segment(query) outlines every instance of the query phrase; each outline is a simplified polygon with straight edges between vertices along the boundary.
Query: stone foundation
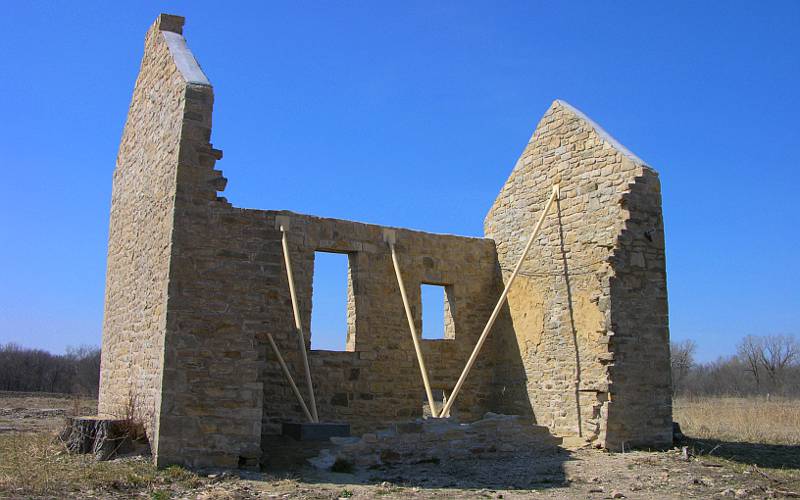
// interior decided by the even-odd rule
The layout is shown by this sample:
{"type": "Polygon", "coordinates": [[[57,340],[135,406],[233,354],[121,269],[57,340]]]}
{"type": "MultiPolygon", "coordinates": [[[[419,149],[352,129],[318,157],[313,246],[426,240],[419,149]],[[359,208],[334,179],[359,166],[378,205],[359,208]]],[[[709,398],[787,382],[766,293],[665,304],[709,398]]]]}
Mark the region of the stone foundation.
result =
{"type": "Polygon", "coordinates": [[[322,469],[330,469],[337,462],[366,468],[384,465],[397,465],[472,459],[501,459],[509,456],[530,455],[534,456],[555,453],[561,440],[553,436],[546,427],[534,425],[522,417],[487,413],[482,419],[469,423],[461,423],[452,418],[442,419],[418,419],[414,421],[396,424],[391,428],[373,433],[364,434],[361,438],[331,438],[333,447],[324,450],[316,457],[309,460],[312,466],[322,469]]]}

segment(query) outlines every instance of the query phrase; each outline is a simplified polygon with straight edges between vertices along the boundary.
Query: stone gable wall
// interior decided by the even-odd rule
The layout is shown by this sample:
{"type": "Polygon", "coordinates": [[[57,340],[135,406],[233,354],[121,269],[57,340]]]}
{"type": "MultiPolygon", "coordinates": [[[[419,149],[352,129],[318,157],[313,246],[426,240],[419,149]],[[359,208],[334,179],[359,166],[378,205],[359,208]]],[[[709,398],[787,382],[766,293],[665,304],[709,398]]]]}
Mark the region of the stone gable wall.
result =
{"type": "Polygon", "coordinates": [[[134,410],[135,417],[145,421],[153,448],[157,451],[167,305],[167,294],[175,205],[176,175],[182,130],[184,81],[175,65],[161,28],[180,30],[180,21],[172,16],[161,16],[146,34],[145,50],[123,133],[113,177],[103,331],[99,414],[127,417],[134,410]]]}
{"type": "Polygon", "coordinates": [[[264,297],[258,295],[259,270],[241,264],[234,254],[224,253],[232,241],[248,243],[237,214],[226,200],[218,195],[228,182],[214,166],[223,154],[210,143],[214,95],[213,89],[181,39],[172,39],[172,54],[181,64],[186,83],[183,97],[182,138],[178,162],[175,214],[170,275],[162,395],[161,433],[170,437],[162,440],[157,460],[159,466],[175,463],[199,467],[256,467],[260,456],[262,400],[262,384],[259,378],[258,350],[252,335],[243,325],[250,312],[264,307],[264,297]]]}
{"type": "Polygon", "coordinates": [[[619,448],[623,442],[653,445],[667,445],[663,439],[672,421],[669,400],[669,363],[663,235],[657,174],[582,114],[564,102],[557,101],[548,109],[486,218],[485,234],[496,241],[499,264],[507,279],[556,182],[560,183],[562,194],[545,221],[537,241],[509,295],[508,314],[498,326],[497,411],[513,413],[532,412],[538,422],[561,434],[580,434],[607,448],[619,448]],[[612,425],[607,418],[631,400],[648,401],[637,408],[647,408],[647,413],[628,412],[612,425]],[[657,371],[659,375],[635,382],[646,371],[657,371]],[[653,292],[635,301],[635,295],[645,288],[653,292]],[[636,216],[630,215],[635,202],[636,216]],[[652,242],[643,235],[647,230],[652,242]]]}

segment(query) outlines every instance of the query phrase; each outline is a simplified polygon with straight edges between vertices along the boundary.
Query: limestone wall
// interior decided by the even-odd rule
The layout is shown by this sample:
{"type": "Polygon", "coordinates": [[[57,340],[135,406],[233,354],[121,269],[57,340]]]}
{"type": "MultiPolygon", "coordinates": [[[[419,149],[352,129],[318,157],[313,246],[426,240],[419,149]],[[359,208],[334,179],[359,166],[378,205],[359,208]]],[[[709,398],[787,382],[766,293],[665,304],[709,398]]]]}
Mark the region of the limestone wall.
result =
{"type": "Polygon", "coordinates": [[[580,434],[610,448],[619,448],[623,442],[662,446],[672,418],[669,403],[669,363],[663,235],[657,174],[577,110],[557,100],[545,114],[485,220],[486,236],[495,240],[504,279],[508,277],[556,181],[561,185],[561,198],[545,222],[537,242],[509,296],[508,314],[498,326],[497,393],[497,410],[511,413],[532,412],[538,422],[561,434],[580,434]]]}
{"type": "MultiPolygon", "coordinates": [[[[354,326],[351,352],[311,351],[311,363],[321,418],[351,422],[357,432],[373,430],[387,423],[421,416],[425,395],[388,246],[383,241],[382,226],[291,214],[290,246],[303,324],[310,325],[314,251],[332,251],[348,253],[352,286],[354,326]]],[[[420,297],[420,284],[425,283],[447,285],[452,303],[453,339],[421,340],[432,388],[450,392],[497,298],[496,262],[493,244],[490,240],[425,233],[398,228],[396,245],[401,270],[418,331],[422,331],[420,297]]],[[[264,370],[265,386],[265,431],[277,431],[277,423],[289,415],[302,417],[271,353],[267,352],[264,370]]],[[[297,349],[284,268],[280,266],[272,283],[274,315],[271,323],[261,325],[262,333],[271,330],[282,350],[296,357],[297,349]]],[[[465,418],[477,418],[488,409],[491,356],[484,356],[472,374],[470,383],[459,397],[457,411],[465,418]]],[[[279,233],[274,232],[274,256],[280,258],[279,233]]],[[[302,377],[302,365],[295,361],[295,375],[302,377]]]]}
{"type": "Polygon", "coordinates": [[[222,153],[210,145],[213,89],[181,37],[183,18],[161,15],[148,33],[144,55],[120,149],[114,181],[106,292],[100,413],[124,414],[131,405],[137,418],[145,420],[157,464],[179,463],[194,466],[221,466],[254,465],[260,454],[261,392],[253,340],[242,333],[238,316],[232,325],[226,317],[214,317],[230,286],[214,282],[216,262],[203,257],[216,254],[221,245],[212,212],[231,206],[216,194],[227,182],[213,166],[222,153]]]}
{"type": "MultiPolygon", "coordinates": [[[[320,419],[351,422],[355,432],[365,432],[394,421],[422,416],[424,392],[388,248],[382,240],[382,226],[287,213],[232,208],[220,203],[195,204],[191,217],[178,213],[172,274],[164,396],[169,395],[169,420],[162,418],[162,425],[179,432],[176,453],[224,465],[258,459],[259,435],[280,432],[280,422],[305,420],[265,336],[271,332],[307,401],[281,244],[281,235],[274,218],[280,214],[290,218],[289,245],[303,324],[310,325],[314,251],[347,252],[351,264],[352,320],[349,352],[309,351],[320,419]],[[212,445],[221,452],[208,454],[212,445]]],[[[455,339],[422,341],[433,387],[450,391],[494,303],[497,285],[493,242],[486,240],[399,230],[397,247],[406,285],[420,328],[419,285],[423,282],[452,286],[455,339]]],[[[456,408],[466,416],[478,416],[487,410],[490,357],[482,358],[456,408]]],[[[343,326],[342,337],[349,335],[343,326]]]]}
{"type": "Polygon", "coordinates": [[[184,110],[183,97],[185,82],[175,63],[162,30],[180,31],[182,19],[171,16],[161,16],[146,34],[145,51],[131,101],[113,176],[103,334],[99,413],[126,417],[134,409],[137,418],[145,420],[154,450],[158,448],[158,425],[161,397],[161,380],[166,323],[168,277],[169,273],[176,179],[184,110]]]}
{"type": "Polygon", "coordinates": [[[609,367],[609,377],[613,384],[613,397],[607,417],[607,442],[618,448],[623,441],[626,447],[670,446],[672,442],[671,389],[665,254],[663,222],[660,206],[661,195],[658,177],[652,170],[643,169],[623,197],[622,204],[627,216],[625,228],[620,235],[611,261],[615,271],[611,281],[611,324],[615,334],[611,340],[610,348],[614,354],[614,362],[609,367]]]}
{"type": "Polygon", "coordinates": [[[157,461],[160,466],[175,463],[197,466],[232,467],[257,465],[260,455],[262,393],[256,347],[252,332],[245,327],[249,313],[264,308],[264,297],[258,294],[258,280],[263,277],[257,265],[245,266],[230,249],[250,243],[237,212],[217,193],[225,188],[227,181],[214,166],[223,153],[210,144],[214,94],[211,86],[181,38],[174,40],[173,56],[182,66],[182,72],[187,82],[183,97],[184,107],[182,139],[176,178],[175,212],[163,372],[161,431],[163,437],[157,461]]]}

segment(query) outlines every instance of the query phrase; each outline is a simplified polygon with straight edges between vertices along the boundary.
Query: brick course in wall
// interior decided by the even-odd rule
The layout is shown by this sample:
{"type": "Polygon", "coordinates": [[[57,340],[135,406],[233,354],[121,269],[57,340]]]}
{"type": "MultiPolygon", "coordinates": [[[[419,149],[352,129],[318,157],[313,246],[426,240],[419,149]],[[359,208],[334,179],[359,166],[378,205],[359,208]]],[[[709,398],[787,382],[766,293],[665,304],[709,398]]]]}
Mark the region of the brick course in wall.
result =
{"type": "MultiPolygon", "coordinates": [[[[265,337],[272,334],[307,400],[276,216],[289,218],[288,240],[303,325],[310,326],[315,251],[333,251],[349,255],[347,351],[308,351],[321,420],[349,422],[358,434],[422,416],[425,397],[383,226],[276,211],[238,209],[219,196],[227,181],[214,166],[223,154],[210,144],[213,88],[184,43],[182,17],[161,15],[149,32],[114,173],[99,412],[119,415],[131,407],[146,422],[157,465],[255,466],[274,452],[265,436],[279,432],[280,423],[304,418],[265,337]]],[[[487,217],[485,238],[472,238],[397,229],[397,252],[417,327],[421,328],[420,284],[446,285],[451,322],[445,339],[421,341],[433,389],[450,392],[555,181],[561,181],[562,196],[549,218],[455,407],[454,415],[472,421],[490,410],[530,416],[556,434],[580,435],[612,450],[622,445],[663,446],[671,429],[664,247],[657,174],[572,107],[558,101],[549,109],[487,217]]]]}

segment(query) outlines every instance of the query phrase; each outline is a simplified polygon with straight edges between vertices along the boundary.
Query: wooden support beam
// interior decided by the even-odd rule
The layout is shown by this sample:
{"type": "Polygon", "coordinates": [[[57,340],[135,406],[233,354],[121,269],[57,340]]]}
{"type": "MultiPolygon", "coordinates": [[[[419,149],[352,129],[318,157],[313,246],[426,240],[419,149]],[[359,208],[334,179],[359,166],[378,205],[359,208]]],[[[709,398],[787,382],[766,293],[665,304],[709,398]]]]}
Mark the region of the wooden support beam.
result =
{"type": "Polygon", "coordinates": [[[297,300],[287,239],[287,232],[289,228],[289,221],[288,217],[282,216],[277,216],[276,222],[282,234],[282,245],[290,292],[295,324],[298,336],[298,340],[303,362],[304,371],[310,400],[313,422],[319,421],[309,364],[304,334],[301,322],[298,302],[297,300]]]}
{"type": "Polygon", "coordinates": [[[449,414],[458,394],[464,383],[477,358],[484,343],[487,338],[496,319],[502,307],[506,301],[510,289],[531,247],[541,228],[543,222],[553,203],[559,197],[559,184],[553,186],[552,193],[517,263],[485,327],[475,347],[450,396],[443,408],[440,414],[445,415],[449,414]]]}
{"type": "Polygon", "coordinates": [[[423,382],[426,394],[430,407],[432,416],[435,418],[439,416],[431,388],[418,335],[403,281],[395,248],[396,234],[394,230],[384,229],[384,239],[388,244],[390,248],[393,265],[400,290],[408,324],[410,329],[412,339],[423,382]]]}
{"type": "Polygon", "coordinates": [[[289,383],[293,392],[295,395],[305,415],[310,422],[314,423],[315,421],[301,395],[287,367],[271,334],[267,332],[267,337],[278,360],[283,372],[289,383]]]}

